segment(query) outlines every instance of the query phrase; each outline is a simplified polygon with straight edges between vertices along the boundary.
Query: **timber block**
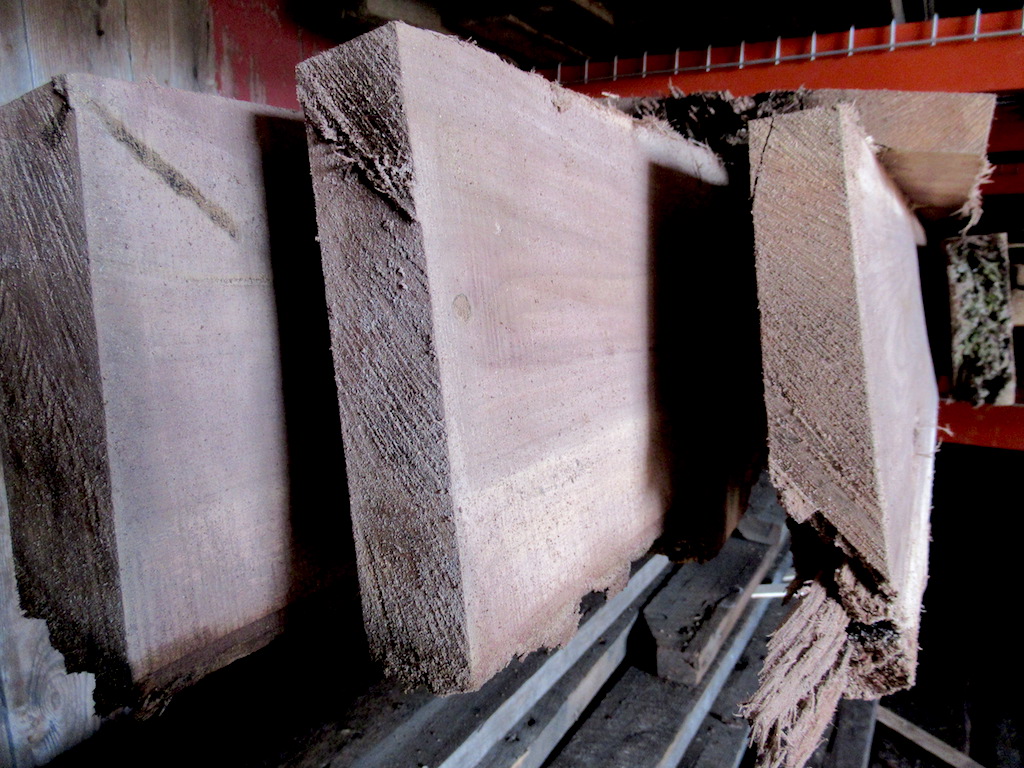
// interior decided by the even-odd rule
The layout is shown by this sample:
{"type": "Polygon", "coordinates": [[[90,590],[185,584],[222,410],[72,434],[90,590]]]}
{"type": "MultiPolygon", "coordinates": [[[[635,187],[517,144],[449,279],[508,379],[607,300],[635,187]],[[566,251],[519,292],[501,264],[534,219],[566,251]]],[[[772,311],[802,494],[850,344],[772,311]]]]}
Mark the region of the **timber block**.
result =
{"type": "Polygon", "coordinates": [[[765,764],[782,762],[796,768],[811,754],[841,695],[872,698],[914,684],[921,599],[926,579],[932,469],[934,459],[938,398],[925,326],[916,253],[921,227],[877,158],[852,104],[841,103],[833,108],[817,108],[751,122],[750,155],[771,477],[787,512],[813,536],[793,541],[798,565],[811,552],[817,578],[804,587],[794,612],[773,639],[761,688],[750,707],[765,764]]]}
{"type": "Polygon", "coordinates": [[[700,211],[712,189],[727,182],[723,167],[710,151],[551,84],[467,43],[400,24],[390,24],[299,65],[299,93],[306,115],[347,460],[365,621],[372,648],[393,675],[443,691],[476,689],[517,655],[565,643],[576,629],[579,600],[589,591],[622,588],[630,561],[644,553],[661,530],[666,491],[662,437],[652,399],[651,308],[654,212],[668,200],[700,211]]]}
{"type": "Polygon", "coordinates": [[[0,451],[9,499],[14,564],[21,607],[29,616],[46,619],[53,644],[64,656],[69,671],[94,672],[100,713],[174,690],[266,643],[283,629],[285,608],[331,581],[340,555],[324,542],[346,540],[344,492],[337,490],[342,461],[328,344],[302,121],[296,113],[178,91],[69,74],[0,109],[0,182],[6,191],[0,203],[0,451]]]}
{"type": "Polygon", "coordinates": [[[656,644],[657,673],[660,677],[680,683],[693,684],[699,683],[716,658],[724,642],[745,609],[755,589],[762,581],[779,553],[782,542],[782,527],[776,523],[772,545],[746,541],[734,534],[714,558],[704,563],[693,562],[682,565],[679,569],[644,609],[644,618],[656,644]]]}

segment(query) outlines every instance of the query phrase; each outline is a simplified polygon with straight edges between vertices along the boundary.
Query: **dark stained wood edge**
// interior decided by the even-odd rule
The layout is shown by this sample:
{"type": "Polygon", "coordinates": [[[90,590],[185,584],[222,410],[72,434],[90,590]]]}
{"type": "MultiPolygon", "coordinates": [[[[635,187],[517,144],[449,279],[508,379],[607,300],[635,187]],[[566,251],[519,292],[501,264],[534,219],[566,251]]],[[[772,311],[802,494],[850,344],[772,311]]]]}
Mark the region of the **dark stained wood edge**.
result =
{"type": "Polygon", "coordinates": [[[20,193],[3,196],[0,206],[0,246],[5,256],[0,271],[0,458],[4,465],[10,504],[13,550],[21,603],[27,615],[47,620],[54,646],[64,655],[69,670],[97,673],[96,703],[101,713],[116,705],[130,689],[112,507],[102,389],[93,309],[74,112],[67,102],[62,81],[57,80],[0,109],[0,174],[4,188],[20,193]]]}

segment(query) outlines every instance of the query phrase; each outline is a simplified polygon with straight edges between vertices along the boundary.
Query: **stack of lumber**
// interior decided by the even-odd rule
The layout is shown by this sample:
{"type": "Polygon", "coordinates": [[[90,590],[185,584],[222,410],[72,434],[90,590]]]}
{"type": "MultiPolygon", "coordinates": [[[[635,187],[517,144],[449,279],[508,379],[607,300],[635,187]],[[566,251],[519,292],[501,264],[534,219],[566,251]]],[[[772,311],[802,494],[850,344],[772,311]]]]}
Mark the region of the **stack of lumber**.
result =
{"type": "MultiPolygon", "coordinates": [[[[560,753],[558,765],[593,764],[593,750],[678,762],[765,612],[747,603],[781,547],[778,527],[747,520],[747,539],[729,538],[751,478],[722,466],[751,453],[725,428],[705,446],[677,420],[687,379],[677,371],[681,266],[717,247],[742,271],[751,230],[737,220],[736,149],[748,142],[770,475],[795,526],[795,555],[804,582],[792,613],[764,649],[765,673],[748,707],[764,763],[800,766],[813,752],[841,697],[872,698],[913,683],[925,567],[937,400],[915,263],[924,232],[914,213],[976,215],[992,99],[986,96],[837,92],[779,95],[732,110],[738,138],[726,160],[655,121],[639,121],[517,69],[467,43],[393,23],[302,64],[298,77],[307,130],[296,114],[86,76],[65,76],[0,110],[0,181],[8,193],[0,200],[0,616],[0,695],[16,704],[67,691],[82,735],[96,727],[88,696],[102,715],[123,707],[155,708],[165,696],[267,642],[284,628],[287,609],[333,585],[353,537],[369,646],[391,676],[438,693],[479,690],[516,657],[570,643],[585,594],[607,591],[613,607],[582,629],[559,661],[507,673],[515,691],[459,744],[416,753],[419,760],[455,765],[470,751],[489,765],[541,763],[622,661],[635,616],[668,563],[652,560],[620,598],[632,565],[668,527],[725,547],[716,565],[686,565],[645,612],[664,680],[632,668],[617,695],[600,703],[623,725],[659,733],[655,752],[590,718],[560,753]],[[710,528],[677,513],[681,478],[708,474],[710,528]],[[29,657],[37,646],[53,686],[39,688],[29,657]],[[344,463],[354,536],[345,527],[344,463]],[[665,706],[691,711],[681,726],[665,706]]],[[[756,373],[728,359],[731,329],[742,330],[756,308],[738,292],[737,321],[703,337],[715,375],[740,382],[736,422],[759,400],[756,373]]],[[[993,249],[1005,265],[1005,240],[963,238],[948,247],[952,265],[981,263],[993,249]]],[[[960,281],[983,305],[1002,272],[977,289],[960,281]]],[[[416,722],[466,711],[434,704],[416,722]]],[[[386,739],[374,748],[386,762],[401,745],[386,739]]],[[[708,750],[726,733],[708,730],[708,750]]]]}
{"type": "Polygon", "coordinates": [[[712,152],[520,71],[467,43],[393,23],[300,65],[299,91],[306,115],[366,626],[372,647],[394,675],[444,691],[475,689],[519,654],[564,643],[577,628],[579,599],[592,590],[621,589],[631,561],[646,551],[661,530],[669,465],[652,395],[656,388],[652,350],[652,295],[658,262],[688,258],[684,252],[659,253],[652,212],[679,208],[706,212],[712,188],[728,180],[712,152]]]}
{"type": "Polygon", "coordinates": [[[34,618],[43,618],[68,671],[94,674],[97,712],[156,704],[160,697],[264,644],[282,630],[288,606],[331,582],[345,551],[344,492],[334,480],[342,470],[307,163],[302,119],[294,113],[160,88],[71,74],[0,109],[0,248],[0,458],[9,513],[0,547],[5,622],[1,628],[4,700],[24,703],[22,717],[47,721],[46,696],[30,696],[27,689],[65,671],[21,653],[34,618]]]}

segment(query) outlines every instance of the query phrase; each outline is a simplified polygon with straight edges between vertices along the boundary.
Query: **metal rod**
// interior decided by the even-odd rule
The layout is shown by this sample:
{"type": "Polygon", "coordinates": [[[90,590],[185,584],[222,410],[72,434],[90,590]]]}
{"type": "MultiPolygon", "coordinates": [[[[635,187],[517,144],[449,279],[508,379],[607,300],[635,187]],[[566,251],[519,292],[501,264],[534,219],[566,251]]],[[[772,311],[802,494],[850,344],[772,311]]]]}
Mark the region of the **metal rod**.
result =
{"type": "Polygon", "coordinates": [[[562,64],[560,61],[557,65],[556,74],[556,83],[561,85],[562,79],[561,75],[562,71],[562,64]]]}
{"type": "Polygon", "coordinates": [[[893,19],[890,24],[890,36],[889,51],[895,50],[896,46],[896,28],[897,24],[895,19],[893,19]]]}
{"type": "Polygon", "coordinates": [[[932,19],[931,46],[935,46],[938,38],[939,20],[939,14],[935,13],[932,19]]]}
{"type": "Polygon", "coordinates": [[[618,79],[618,57],[617,55],[613,57],[613,70],[612,79],[613,81],[618,79]]]}
{"type": "Polygon", "coordinates": [[[975,14],[973,40],[976,41],[978,40],[980,31],[981,15],[981,10],[982,9],[978,8],[975,14]]]}
{"type": "Polygon", "coordinates": [[[709,44],[707,48],[706,62],[705,67],[705,71],[710,71],[712,67],[711,61],[712,57],[712,46],[709,44]]]}
{"type": "Polygon", "coordinates": [[[810,50],[810,61],[814,61],[816,59],[817,45],[817,38],[816,31],[812,31],[810,42],[811,49],[810,50]]]}
{"type": "Polygon", "coordinates": [[[781,57],[781,36],[779,36],[776,41],[775,52],[775,58],[774,62],[775,66],[779,65],[781,57]]]}
{"type": "Polygon", "coordinates": [[[854,51],[855,39],[855,25],[851,25],[849,30],[848,43],[847,55],[852,56],[854,51]]]}
{"type": "Polygon", "coordinates": [[[674,61],[674,73],[678,75],[680,64],[680,49],[676,48],[675,52],[674,61]]]}
{"type": "Polygon", "coordinates": [[[741,41],[739,49],[739,57],[738,68],[742,70],[744,66],[745,50],[745,41],[741,41]]]}
{"type": "Polygon", "coordinates": [[[642,58],[642,68],[641,77],[646,78],[648,73],[647,69],[648,55],[647,51],[644,51],[642,58]]]}
{"type": "Polygon", "coordinates": [[[589,80],[589,70],[590,60],[589,58],[585,60],[583,70],[583,82],[588,84],[589,80]]]}

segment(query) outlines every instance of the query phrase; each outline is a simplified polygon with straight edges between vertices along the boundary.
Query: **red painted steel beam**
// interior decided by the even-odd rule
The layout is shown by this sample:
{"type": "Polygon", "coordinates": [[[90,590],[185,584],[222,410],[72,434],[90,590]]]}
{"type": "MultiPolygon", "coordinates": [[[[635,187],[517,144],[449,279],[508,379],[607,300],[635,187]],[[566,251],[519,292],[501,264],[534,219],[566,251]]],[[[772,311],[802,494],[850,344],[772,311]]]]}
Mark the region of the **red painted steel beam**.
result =
{"type": "Polygon", "coordinates": [[[216,61],[217,93],[232,98],[292,109],[299,109],[296,93],[295,69],[297,64],[334,46],[336,42],[302,28],[290,17],[286,0],[209,0],[212,34],[216,61]]]}
{"type": "Polygon", "coordinates": [[[1024,163],[1004,163],[995,166],[989,181],[982,185],[981,189],[984,196],[1011,194],[1017,195],[1024,194],[1024,163]]]}
{"type": "MultiPolygon", "coordinates": [[[[744,67],[714,67],[739,60],[740,47],[711,49],[711,71],[704,71],[708,51],[692,51],[597,63],[561,68],[561,81],[573,89],[591,95],[611,94],[636,97],[664,97],[674,89],[685,92],[728,90],[739,97],[776,89],[819,88],[840,88],[982,92],[1024,89],[1024,35],[930,44],[934,22],[928,21],[855,31],[853,55],[847,55],[850,40],[848,31],[777,41],[743,44],[744,67]],[[777,45],[780,56],[809,56],[813,47],[816,59],[752,65],[751,61],[776,58],[777,45]],[[894,30],[896,44],[920,40],[922,45],[888,50],[894,30]],[[884,50],[869,52],[855,50],[880,45],[884,50]],[[672,71],[697,66],[701,71],[672,71]],[[665,70],[670,74],[653,74],[665,70]]],[[[1010,11],[939,20],[934,30],[937,37],[973,36],[977,22],[979,34],[1022,31],[1022,11],[1010,11]]]]}
{"type": "Polygon", "coordinates": [[[975,407],[969,403],[959,402],[941,402],[939,413],[940,438],[942,442],[1024,451],[1024,405],[993,406],[987,405],[975,407]]]}

